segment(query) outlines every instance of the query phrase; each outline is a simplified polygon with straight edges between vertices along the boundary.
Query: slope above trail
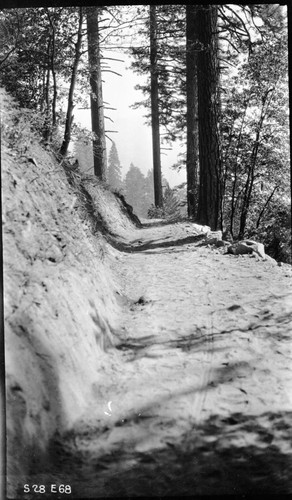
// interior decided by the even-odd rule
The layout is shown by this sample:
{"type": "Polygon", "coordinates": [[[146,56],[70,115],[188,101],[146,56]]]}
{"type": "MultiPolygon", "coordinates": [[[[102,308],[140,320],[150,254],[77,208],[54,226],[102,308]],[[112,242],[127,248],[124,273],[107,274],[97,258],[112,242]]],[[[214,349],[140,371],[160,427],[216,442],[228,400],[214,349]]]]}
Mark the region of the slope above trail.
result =
{"type": "Polygon", "coordinates": [[[112,250],[113,268],[122,286],[120,298],[124,306],[117,335],[117,351],[111,353],[114,369],[98,395],[99,405],[94,400],[86,418],[79,422],[67,444],[78,464],[78,481],[73,481],[76,491],[90,497],[97,493],[101,496],[232,493],[245,493],[252,491],[285,493],[292,491],[291,472],[291,420],[292,408],[291,325],[292,287],[290,266],[280,267],[248,255],[235,257],[204,243],[205,229],[189,222],[129,230],[116,236],[116,240],[127,242],[127,251],[112,250]],[[273,477],[273,486],[267,480],[267,469],[273,477]]]}

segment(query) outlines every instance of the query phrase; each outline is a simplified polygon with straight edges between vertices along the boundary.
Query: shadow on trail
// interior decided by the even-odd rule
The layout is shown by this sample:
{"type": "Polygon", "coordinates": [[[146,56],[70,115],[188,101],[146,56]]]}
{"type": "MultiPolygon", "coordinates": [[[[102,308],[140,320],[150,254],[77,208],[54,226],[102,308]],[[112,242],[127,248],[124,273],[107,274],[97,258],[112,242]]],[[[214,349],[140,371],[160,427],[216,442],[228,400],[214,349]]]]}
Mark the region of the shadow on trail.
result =
{"type": "Polygon", "coordinates": [[[200,234],[177,239],[175,240],[170,240],[166,238],[162,239],[149,240],[148,242],[144,243],[138,239],[135,240],[129,244],[117,239],[113,234],[107,237],[109,242],[112,246],[118,250],[123,252],[130,253],[142,252],[147,250],[172,247],[177,246],[182,246],[187,244],[200,242],[203,238],[204,240],[206,236],[205,234],[200,234]]]}
{"type": "Polygon", "coordinates": [[[64,454],[61,449],[52,456],[62,478],[72,486],[72,498],[125,497],[189,496],[217,494],[238,494],[242,495],[259,494],[287,494],[292,492],[292,465],[291,454],[286,451],[290,438],[290,426],[292,412],[268,412],[258,416],[235,413],[224,419],[214,414],[200,425],[191,424],[188,430],[178,442],[165,441],[163,449],[150,449],[146,452],[135,451],[135,444],[128,439],[126,428],[124,439],[114,451],[97,454],[90,446],[74,453],[64,454]]]}
{"type": "MultiPolygon", "coordinates": [[[[136,408],[135,413],[125,415],[123,421],[112,422],[111,428],[100,429],[98,425],[86,428],[84,433],[60,436],[52,443],[46,467],[43,463],[41,470],[42,484],[70,484],[72,489],[72,498],[84,499],[89,498],[180,496],[231,494],[242,495],[258,494],[265,495],[275,495],[292,493],[291,412],[266,412],[260,415],[233,413],[224,417],[214,414],[198,425],[191,419],[185,422],[184,430],[179,438],[168,432],[168,428],[179,426],[180,422],[158,411],[166,403],[187,394],[209,391],[216,385],[229,383],[237,376],[248,375],[252,368],[245,362],[225,363],[214,371],[212,381],[206,385],[198,387],[182,387],[163,397],[155,398],[143,407],[136,408]],[[150,444],[146,451],[139,451],[139,444],[145,440],[145,431],[148,437],[156,433],[157,440],[161,439],[158,448],[150,444]],[[111,441],[111,435],[118,432],[115,439],[111,441]]],[[[152,345],[153,336],[149,335],[137,340],[132,340],[131,348],[139,349],[146,345],[152,345]]],[[[189,340],[199,341],[204,349],[206,340],[191,337],[189,340]]],[[[22,500],[32,500],[32,496],[24,495],[22,500]]],[[[37,482],[38,472],[36,467],[34,472],[37,482]]],[[[43,494],[41,498],[51,498],[43,494]]]]}
{"type": "Polygon", "coordinates": [[[138,353],[141,358],[141,351],[145,350],[145,355],[148,349],[154,346],[161,346],[161,357],[165,355],[164,349],[178,349],[184,352],[200,352],[203,350],[207,350],[217,351],[222,349],[226,350],[229,348],[220,346],[220,340],[228,334],[233,334],[234,330],[211,333],[207,334],[204,330],[204,328],[197,328],[196,333],[186,334],[177,338],[167,338],[167,336],[163,337],[163,333],[159,337],[156,335],[149,335],[138,338],[136,337],[126,339],[117,345],[116,344],[116,349],[130,353],[129,361],[135,360],[138,353]]]}
{"type": "Polygon", "coordinates": [[[129,357],[128,361],[134,361],[138,356],[141,357],[141,352],[145,351],[145,355],[147,355],[148,349],[154,346],[162,346],[161,356],[164,356],[164,349],[179,349],[184,352],[190,352],[192,349],[198,352],[209,346],[211,340],[213,340],[213,335],[202,335],[200,328],[198,333],[190,333],[189,335],[185,335],[176,339],[171,339],[165,338],[161,335],[158,341],[157,339],[157,335],[149,335],[138,338],[131,338],[127,339],[116,346],[116,349],[129,353],[129,357]]]}
{"type": "Polygon", "coordinates": [[[177,220],[162,220],[151,222],[150,220],[146,222],[141,222],[142,226],[142,228],[155,227],[161,227],[170,225],[174,225],[178,223],[188,223],[193,222],[188,219],[181,219],[177,220]]]}

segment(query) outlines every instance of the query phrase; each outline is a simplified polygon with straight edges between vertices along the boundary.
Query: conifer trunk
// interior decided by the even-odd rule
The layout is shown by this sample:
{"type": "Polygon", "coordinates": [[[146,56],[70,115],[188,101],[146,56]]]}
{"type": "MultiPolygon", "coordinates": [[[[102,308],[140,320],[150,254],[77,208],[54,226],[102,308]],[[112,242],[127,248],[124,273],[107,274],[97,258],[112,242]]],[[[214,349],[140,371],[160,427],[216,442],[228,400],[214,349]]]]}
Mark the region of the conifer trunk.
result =
{"type": "Polygon", "coordinates": [[[212,230],[216,230],[221,224],[220,216],[221,210],[221,168],[218,127],[219,111],[218,88],[219,77],[218,54],[217,17],[218,9],[216,5],[197,5],[196,10],[195,23],[194,23],[199,49],[197,58],[198,98],[199,144],[200,172],[199,200],[198,211],[198,221],[202,224],[210,226],[212,230]]]}
{"type": "Polygon", "coordinates": [[[152,4],[150,6],[150,61],[151,83],[151,106],[152,128],[152,138],[153,160],[154,188],[154,196],[155,206],[159,207],[163,207],[162,183],[161,178],[161,159],[160,148],[159,105],[158,82],[157,50],[157,29],[156,6],[152,4]]]}
{"type": "Polygon", "coordinates": [[[102,180],[106,179],[107,158],[106,151],[106,144],[104,120],[104,108],[102,88],[101,63],[101,59],[99,39],[99,13],[100,7],[87,7],[87,25],[88,47],[88,52],[90,79],[91,96],[90,94],[92,131],[94,136],[93,143],[94,169],[94,174],[102,180]]]}
{"type": "Polygon", "coordinates": [[[198,49],[197,44],[196,33],[194,27],[197,6],[189,4],[187,4],[186,9],[186,81],[187,103],[187,114],[186,118],[187,124],[187,153],[186,158],[187,180],[187,196],[188,216],[195,219],[197,215],[198,197],[198,152],[199,148],[198,135],[198,106],[197,83],[197,53],[198,49]]]}
{"type": "Polygon", "coordinates": [[[77,71],[81,56],[82,34],[83,11],[81,6],[79,9],[79,18],[77,40],[75,46],[75,53],[72,71],[69,91],[68,100],[66,119],[65,128],[64,139],[60,149],[60,156],[66,156],[68,151],[69,146],[71,139],[71,135],[72,125],[74,117],[73,115],[74,103],[74,92],[76,84],[77,78],[77,71]]]}

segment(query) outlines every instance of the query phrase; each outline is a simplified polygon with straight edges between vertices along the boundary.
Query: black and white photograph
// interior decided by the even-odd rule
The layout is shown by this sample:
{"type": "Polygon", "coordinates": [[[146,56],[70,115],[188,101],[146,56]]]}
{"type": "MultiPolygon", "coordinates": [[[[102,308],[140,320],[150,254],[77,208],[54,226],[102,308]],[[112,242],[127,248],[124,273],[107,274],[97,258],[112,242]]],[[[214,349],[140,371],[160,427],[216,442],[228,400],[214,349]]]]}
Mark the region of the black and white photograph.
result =
{"type": "Polygon", "coordinates": [[[232,4],[107,4],[61,1],[25,4],[13,0],[0,8],[0,59],[2,263],[3,282],[1,356],[1,441],[0,500],[137,498],[262,497],[292,494],[292,269],[291,242],[291,142],[290,131],[291,85],[291,6],[286,3],[232,4]]]}

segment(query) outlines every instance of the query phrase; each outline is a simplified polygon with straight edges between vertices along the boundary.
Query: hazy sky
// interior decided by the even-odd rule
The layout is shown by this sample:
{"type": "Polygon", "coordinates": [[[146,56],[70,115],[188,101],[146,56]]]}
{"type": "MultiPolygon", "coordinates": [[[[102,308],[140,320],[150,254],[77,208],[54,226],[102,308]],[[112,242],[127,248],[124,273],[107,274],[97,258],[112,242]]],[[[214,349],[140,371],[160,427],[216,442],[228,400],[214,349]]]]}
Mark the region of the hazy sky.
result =
{"type": "MultiPolygon", "coordinates": [[[[142,93],[134,89],[136,83],[141,83],[141,77],[129,69],[130,64],[130,60],[129,56],[122,54],[109,54],[108,52],[107,57],[114,57],[125,60],[124,62],[108,61],[114,71],[123,75],[122,77],[112,73],[103,73],[103,96],[106,103],[116,110],[105,110],[105,115],[110,117],[113,123],[106,118],[106,130],[115,130],[119,133],[108,133],[111,139],[115,141],[118,151],[119,156],[123,169],[123,176],[127,172],[131,163],[140,168],[145,175],[148,170],[152,168],[152,149],[151,128],[145,124],[144,109],[133,109],[129,107],[135,102],[140,100],[142,93]]],[[[169,167],[177,161],[177,154],[182,150],[177,146],[171,151],[165,151],[161,158],[162,164],[162,173],[169,182],[172,187],[185,181],[186,177],[185,171],[178,173],[169,167]]],[[[75,110],[76,121],[78,121],[84,126],[90,128],[90,110],[75,110]]],[[[111,142],[107,140],[108,152],[111,146],[111,142]]]]}

